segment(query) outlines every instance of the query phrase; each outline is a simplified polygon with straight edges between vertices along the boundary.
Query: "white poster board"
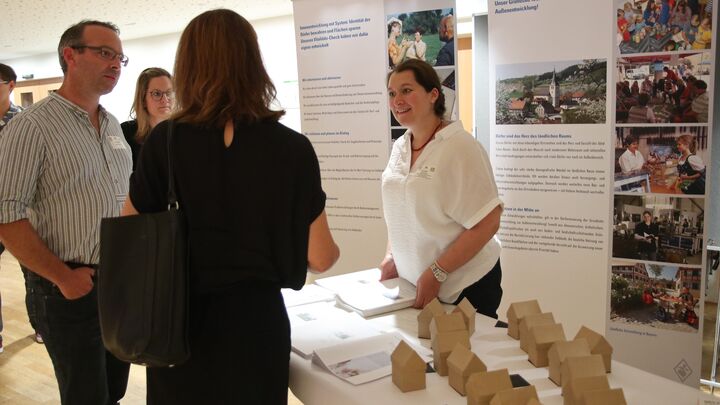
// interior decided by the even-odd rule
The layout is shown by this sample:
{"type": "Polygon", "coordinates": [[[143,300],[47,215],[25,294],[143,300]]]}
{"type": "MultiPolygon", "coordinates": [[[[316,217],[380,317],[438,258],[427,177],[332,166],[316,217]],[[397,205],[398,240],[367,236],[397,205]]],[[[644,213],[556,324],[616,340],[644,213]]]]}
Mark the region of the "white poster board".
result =
{"type": "Polygon", "coordinates": [[[380,189],[381,174],[387,163],[392,141],[406,130],[393,122],[387,104],[386,77],[391,67],[389,27],[394,20],[402,27],[394,43],[400,47],[404,41],[403,56],[412,48],[416,55],[421,52],[426,60],[435,66],[441,50],[452,41],[452,64],[436,68],[442,79],[452,117],[458,117],[454,75],[456,55],[455,38],[443,43],[439,38],[437,26],[442,18],[454,14],[454,1],[442,0],[408,1],[365,1],[295,0],[293,4],[298,60],[298,75],[302,131],[313,143],[320,162],[323,188],[327,194],[326,209],[332,233],[341,250],[341,258],[328,275],[350,272],[377,266],[385,254],[387,234],[383,217],[380,189]],[[416,39],[418,30],[425,46],[410,46],[416,39]]]}

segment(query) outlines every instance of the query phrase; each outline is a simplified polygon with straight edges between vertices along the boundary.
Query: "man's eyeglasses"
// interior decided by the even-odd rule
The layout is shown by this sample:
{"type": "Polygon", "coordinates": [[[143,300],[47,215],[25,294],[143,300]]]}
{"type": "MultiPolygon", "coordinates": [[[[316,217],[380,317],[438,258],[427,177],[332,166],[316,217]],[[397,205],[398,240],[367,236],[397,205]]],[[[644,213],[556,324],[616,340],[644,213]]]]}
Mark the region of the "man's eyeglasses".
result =
{"type": "Polygon", "coordinates": [[[100,46],[76,45],[78,46],[71,46],[72,49],[78,50],[87,48],[94,52],[104,60],[112,61],[116,59],[120,62],[123,67],[126,67],[130,59],[125,55],[121,53],[118,53],[111,49],[106,47],[100,46]]]}
{"type": "Polygon", "coordinates": [[[169,90],[164,92],[156,89],[149,91],[149,93],[154,101],[161,101],[164,95],[169,100],[173,100],[175,95],[173,90],[169,90]]]}
{"type": "Polygon", "coordinates": [[[1,80],[0,79],[0,84],[8,84],[11,82],[7,80],[4,80],[6,81],[1,80]]]}

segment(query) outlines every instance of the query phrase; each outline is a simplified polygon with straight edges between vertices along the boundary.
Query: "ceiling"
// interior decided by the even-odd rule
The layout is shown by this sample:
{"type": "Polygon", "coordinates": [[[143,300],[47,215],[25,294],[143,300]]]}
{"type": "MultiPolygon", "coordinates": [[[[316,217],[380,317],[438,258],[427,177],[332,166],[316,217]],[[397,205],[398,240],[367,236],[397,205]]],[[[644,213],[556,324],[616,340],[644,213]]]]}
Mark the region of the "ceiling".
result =
{"type": "Polygon", "coordinates": [[[292,14],[292,0],[157,0],[153,1],[137,0],[104,1],[92,0],[0,0],[0,15],[2,15],[0,42],[0,60],[5,60],[51,52],[55,50],[61,33],[73,24],[83,19],[91,19],[114,22],[120,29],[122,39],[127,40],[171,33],[180,32],[193,17],[207,10],[217,8],[231,8],[249,20],[254,20],[292,14]]]}

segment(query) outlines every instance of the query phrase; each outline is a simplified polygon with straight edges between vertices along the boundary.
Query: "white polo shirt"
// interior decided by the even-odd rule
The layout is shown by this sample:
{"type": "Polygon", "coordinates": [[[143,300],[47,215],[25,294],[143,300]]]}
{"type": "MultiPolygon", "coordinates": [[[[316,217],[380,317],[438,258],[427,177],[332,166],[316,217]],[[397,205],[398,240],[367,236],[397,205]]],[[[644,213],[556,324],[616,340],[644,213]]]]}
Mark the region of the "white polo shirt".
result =
{"type": "MultiPolygon", "coordinates": [[[[456,121],[439,131],[421,154],[411,171],[411,143],[409,130],[395,142],[388,164],[382,176],[382,192],[384,212],[393,256],[400,276],[416,285],[419,277],[447,248],[465,230],[473,227],[502,202],[498,196],[491,166],[487,154],[480,144],[464,130],[460,121],[456,121]]],[[[499,241],[494,237],[467,263],[450,274],[440,288],[439,299],[447,303],[454,302],[462,290],[480,279],[490,271],[498,260],[501,250],[499,241]]]]}
{"type": "Polygon", "coordinates": [[[645,162],[643,155],[637,150],[634,154],[628,149],[620,156],[619,160],[619,164],[623,173],[627,173],[636,170],[641,170],[645,162]]]}

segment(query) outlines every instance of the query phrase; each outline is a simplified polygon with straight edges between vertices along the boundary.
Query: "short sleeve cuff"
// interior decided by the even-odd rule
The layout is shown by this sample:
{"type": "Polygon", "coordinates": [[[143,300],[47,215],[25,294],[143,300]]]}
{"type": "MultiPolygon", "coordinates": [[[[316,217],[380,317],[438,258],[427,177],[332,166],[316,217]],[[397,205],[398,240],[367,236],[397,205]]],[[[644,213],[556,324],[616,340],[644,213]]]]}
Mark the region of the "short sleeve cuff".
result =
{"type": "Polygon", "coordinates": [[[499,197],[495,197],[478,210],[478,211],[467,220],[462,222],[463,228],[470,229],[476,225],[498,206],[503,207],[504,205],[499,197]]]}
{"type": "Polygon", "coordinates": [[[0,203],[0,223],[5,224],[14,222],[28,218],[26,207],[24,203],[17,201],[4,201],[0,203]]]}

